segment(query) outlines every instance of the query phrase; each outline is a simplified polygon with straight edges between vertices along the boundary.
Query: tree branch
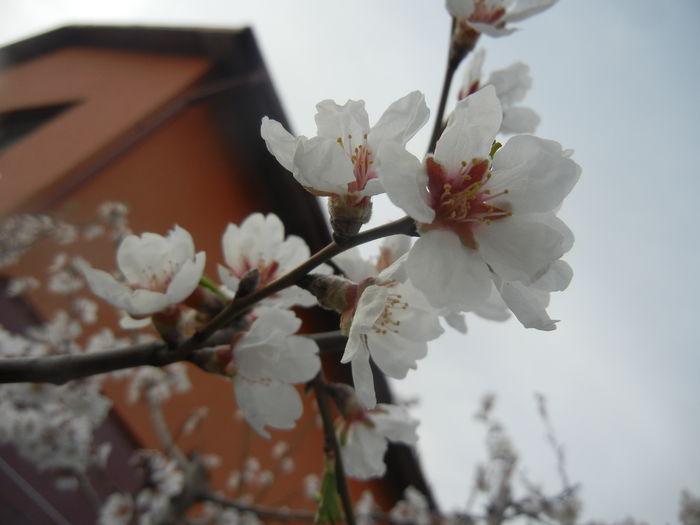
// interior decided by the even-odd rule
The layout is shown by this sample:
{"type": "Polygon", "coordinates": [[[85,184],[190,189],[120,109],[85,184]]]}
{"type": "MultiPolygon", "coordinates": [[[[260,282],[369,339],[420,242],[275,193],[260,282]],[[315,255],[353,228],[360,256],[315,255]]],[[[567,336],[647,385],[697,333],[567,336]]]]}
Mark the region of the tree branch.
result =
{"type": "MultiPolygon", "coordinates": [[[[229,343],[232,335],[231,330],[221,330],[191,350],[183,351],[181,346],[172,350],[163,342],[148,343],[129,347],[96,353],[25,358],[10,358],[0,359],[0,384],[25,382],[46,383],[60,385],[72,380],[123,369],[144,366],[162,367],[179,361],[192,360],[198,349],[229,343]]],[[[338,351],[339,347],[346,339],[338,330],[323,333],[303,335],[316,341],[321,353],[334,351],[338,351]]]]}

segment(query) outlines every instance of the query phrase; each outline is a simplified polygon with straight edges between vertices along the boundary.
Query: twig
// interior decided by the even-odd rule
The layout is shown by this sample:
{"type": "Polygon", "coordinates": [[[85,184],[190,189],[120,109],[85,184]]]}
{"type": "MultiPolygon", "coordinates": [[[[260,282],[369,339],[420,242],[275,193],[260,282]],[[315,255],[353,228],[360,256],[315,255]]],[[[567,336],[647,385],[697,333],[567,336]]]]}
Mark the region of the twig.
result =
{"type": "Polygon", "coordinates": [[[340,447],[336,435],[325,386],[325,381],[322,370],[311,382],[317,397],[317,401],[323,424],[325,447],[327,451],[331,451],[335,460],[335,470],[338,494],[340,497],[346,519],[347,525],[355,525],[355,520],[353,508],[343,464],[340,447]]]}
{"type": "Polygon", "coordinates": [[[340,244],[336,241],[332,242],[291,271],[265,286],[244,297],[234,300],[219,314],[181,346],[186,347],[196,347],[199,342],[206,339],[218,330],[228,325],[249,308],[263,299],[293,285],[302,277],[318,266],[326,262],[336,255],[361,244],[384,237],[399,234],[412,234],[415,230],[415,221],[409,217],[405,217],[396,221],[365,231],[346,240],[340,244]]]}
{"type": "Polygon", "coordinates": [[[314,521],[315,513],[301,510],[295,510],[281,509],[270,507],[254,505],[248,505],[232,501],[212,493],[206,493],[200,496],[203,501],[209,501],[225,507],[234,509],[241,512],[249,512],[254,514],[261,519],[267,519],[279,521],[314,521]]]}
{"type": "Polygon", "coordinates": [[[165,452],[173,456],[183,471],[186,471],[188,466],[188,460],[176,444],[168,427],[163,414],[160,403],[154,396],[151,387],[146,392],[146,397],[150,413],[153,426],[165,452]]]}
{"type": "MultiPolygon", "coordinates": [[[[189,353],[183,352],[181,348],[171,349],[163,342],[146,343],[103,352],[70,355],[23,358],[8,358],[0,359],[0,384],[25,382],[46,383],[61,385],[69,381],[103,373],[142,366],[162,367],[179,361],[192,360],[198,349],[230,343],[232,332],[222,330],[207,340],[199,344],[189,353]]],[[[322,353],[338,350],[338,345],[346,339],[337,330],[315,334],[304,334],[304,336],[316,340],[322,353]]]]}

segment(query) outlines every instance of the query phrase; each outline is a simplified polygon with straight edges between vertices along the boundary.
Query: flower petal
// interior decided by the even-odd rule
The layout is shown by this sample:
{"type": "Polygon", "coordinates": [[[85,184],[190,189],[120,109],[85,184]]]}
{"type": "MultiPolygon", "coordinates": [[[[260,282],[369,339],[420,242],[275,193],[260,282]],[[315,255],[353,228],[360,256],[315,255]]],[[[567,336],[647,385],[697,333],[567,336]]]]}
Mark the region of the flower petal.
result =
{"type": "Polygon", "coordinates": [[[261,135],[266,144],[268,150],[284,168],[293,173],[294,171],[294,165],[293,160],[297,142],[297,138],[290,134],[280,123],[265,116],[262,120],[261,125],[261,135]]]}
{"type": "Polygon", "coordinates": [[[375,148],[383,141],[392,141],[404,146],[427,121],[429,116],[429,111],[425,102],[424,95],[418,91],[413,91],[390,105],[369,133],[367,141],[370,148],[375,148]]]}
{"type": "Polygon", "coordinates": [[[578,180],[581,172],[581,167],[565,155],[559,143],[528,135],[514,136],[501,148],[495,154],[492,168],[493,176],[488,185],[491,192],[495,195],[507,189],[508,193],[493,199],[492,204],[503,209],[509,209],[515,214],[545,212],[553,210],[560,205],[565,196],[569,193],[578,180]]]}
{"type": "Polygon", "coordinates": [[[351,363],[353,382],[357,397],[364,406],[369,409],[373,408],[376,404],[376,396],[373,375],[369,359],[370,355],[365,344],[360,341],[356,341],[362,346],[354,353],[351,363]]]}
{"type": "Polygon", "coordinates": [[[549,293],[525,285],[519,282],[515,282],[501,281],[497,278],[495,282],[503,300],[525,328],[533,328],[546,331],[550,331],[556,329],[556,321],[551,319],[546,311],[549,301],[549,293]]]}
{"type": "Polygon", "coordinates": [[[198,252],[193,260],[189,259],[182,265],[169,284],[166,293],[170,304],[178,303],[186,299],[196,288],[203,273],[206,260],[205,252],[198,252]]]}
{"type": "Polygon", "coordinates": [[[506,281],[521,281],[527,284],[541,276],[548,268],[550,264],[561,257],[565,251],[566,238],[560,231],[532,214],[520,217],[509,217],[475,229],[475,237],[479,245],[478,250],[494,272],[506,281]]]}
{"type": "Polygon", "coordinates": [[[388,446],[386,438],[370,427],[362,423],[351,424],[346,442],[341,448],[346,474],[356,479],[366,479],[382,476],[386,470],[383,458],[388,446]]]}
{"type": "Polygon", "coordinates": [[[233,381],[236,400],[246,420],[263,437],[269,438],[271,436],[264,427],[269,426],[280,429],[289,429],[294,428],[296,420],[302,415],[303,407],[298,393],[294,387],[288,384],[276,381],[258,382],[251,381],[241,376],[236,376],[233,381]]]}
{"type": "Polygon", "coordinates": [[[428,194],[427,187],[428,177],[423,166],[418,159],[396,143],[386,142],[380,147],[379,154],[383,160],[381,165],[377,169],[378,174],[391,201],[415,220],[425,223],[431,223],[435,216],[435,211],[428,204],[428,194]]]}
{"type": "Polygon", "coordinates": [[[450,117],[446,127],[436,145],[435,158],[448,172],[459,170],[462,162],[471,163],[473,158],[480,159],[488,158],[491,150],[494,138],[500,127],[502,118],[502,109],[493,86],[487,86],[460,101],[450,117]]]}
{"type": "Polygon", "coordinates": [[[446,231],[434,230],[423,234],[414,244],[408,256],[406,266],[409,277],[413,285],[421,291],[432,305],[438,308],[447,308],[453,310],[473,310],[490,294],[491,282],[488,268],[476,251],[463,246],[456,235],[446,231]]]}
{"type": "Polygon", "coordinates": [[[298,169],[296,176],[297,180],[304,186],[322,192],[345,194],[348,190],[347,185],[355,180],[352,163],[345,151],[335,140],[323,137],[315,137],[307,140],[300,140],[294,156],[294,162],[298,169]]]}

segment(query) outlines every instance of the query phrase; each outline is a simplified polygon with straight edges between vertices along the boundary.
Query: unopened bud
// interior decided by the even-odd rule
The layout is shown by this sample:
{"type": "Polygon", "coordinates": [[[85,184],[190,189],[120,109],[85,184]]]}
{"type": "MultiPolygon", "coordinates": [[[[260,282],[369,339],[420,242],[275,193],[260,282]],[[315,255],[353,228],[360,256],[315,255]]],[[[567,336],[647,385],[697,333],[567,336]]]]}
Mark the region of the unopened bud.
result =
{"type": "Polygon", "coordinates": [[[235,374],[233,347],[230,345],[204,348],[196,351],[190,360],[202,369],[208,372],[231,377],[235,374]]]}
{"type": "Polygon", "coordinates": [[[354,308],[357,300],[357,285],[348,279],[339,276],[311,274],[302,278],[297,284],[308,291],[316,297],[320,306],[327,309],[342,313],[350,309],[354,308]]]}
{"type": "Polygon", "coordinates": [[[369,197],[362,197],[359,199],[352,195],[346,195],[340,196],[334,195],[328,201],[328,206],[332,230],[337,240],[342,241],[351,237],[358,233],[362,226],[370,220],[372,211],[372,204],[369,197]]]}

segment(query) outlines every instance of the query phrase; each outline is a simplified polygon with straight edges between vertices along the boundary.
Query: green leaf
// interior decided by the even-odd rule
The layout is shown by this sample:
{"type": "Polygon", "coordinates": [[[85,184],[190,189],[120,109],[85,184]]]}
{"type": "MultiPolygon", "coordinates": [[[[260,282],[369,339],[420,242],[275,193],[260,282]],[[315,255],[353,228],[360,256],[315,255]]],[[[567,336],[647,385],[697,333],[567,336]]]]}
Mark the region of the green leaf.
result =
{"type": "Polygon", "coordinates": [[[341,511],[337,488],[337,479],[335,469],[335,458],[326,456],[324,463],[324,470],[319,497],[318,506],[314,522],[317,523],[329,523],[333,524],[343,519],[341,511]]]}

